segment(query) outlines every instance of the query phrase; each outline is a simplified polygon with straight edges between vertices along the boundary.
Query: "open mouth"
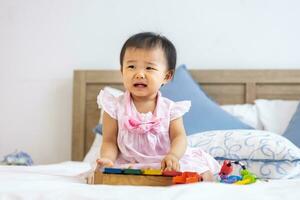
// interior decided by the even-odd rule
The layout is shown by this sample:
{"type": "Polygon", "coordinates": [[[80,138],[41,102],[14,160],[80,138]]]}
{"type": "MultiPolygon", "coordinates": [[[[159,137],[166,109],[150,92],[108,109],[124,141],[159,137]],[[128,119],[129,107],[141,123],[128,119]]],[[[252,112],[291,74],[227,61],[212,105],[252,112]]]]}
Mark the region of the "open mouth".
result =
{"type": "Polygon", "coordinates": [[[134,87],[141,88],[147,87],[147,84],[141,83],[136,83],[135,82],[134,87]]]}

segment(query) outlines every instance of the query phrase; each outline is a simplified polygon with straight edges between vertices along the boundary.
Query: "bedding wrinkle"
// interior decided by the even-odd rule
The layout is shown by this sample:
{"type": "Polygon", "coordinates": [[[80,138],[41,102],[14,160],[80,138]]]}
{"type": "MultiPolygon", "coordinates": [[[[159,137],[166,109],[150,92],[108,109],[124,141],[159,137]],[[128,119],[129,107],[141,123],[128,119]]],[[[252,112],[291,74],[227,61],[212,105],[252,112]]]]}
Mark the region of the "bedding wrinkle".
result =
{"type": "Polygon", "coordinates": [[[52,200],[61,199],[80,199],[84,200],[99,199],[132,200],[132,198],[136,199],[151,200],[155,199],[174,200],[174,199],[181,200],[199,200],[200,197],[204,199],[243,200],[263,199],[278,200],[294,200],[300,198],[300,192],[299,187],[300,183],[300,179],[270,180],[268,182],[260,181],[254,184],[241,186],[217,183],[201,183],[182,185],[177,185],[168,187],[130,186],[93,185],[85,184],[82,179],[78,178],[78,174],[84,173],[89,167],[88,163],[78,162],[66,162],[53,165],[47,165],[30,168],[24,167],[15,168],[15,167],[0,166],[0,199],[14,200],[15,199],[48,199],[52,200]],[[70,176],[70,178],[63,178],[49,174],[54,172],[61,175],[70,176]],[[48,176],[41,176],[37,172],[49,173],[48,176]],[[15,173],[17,170],[19,173],[15,173]]]}

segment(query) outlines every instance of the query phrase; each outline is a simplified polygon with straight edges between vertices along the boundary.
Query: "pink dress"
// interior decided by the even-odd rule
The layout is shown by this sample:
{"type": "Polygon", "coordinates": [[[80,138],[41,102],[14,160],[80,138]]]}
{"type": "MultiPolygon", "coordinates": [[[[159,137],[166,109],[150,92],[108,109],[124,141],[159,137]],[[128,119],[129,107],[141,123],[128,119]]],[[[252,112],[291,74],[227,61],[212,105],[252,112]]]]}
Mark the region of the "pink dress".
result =
{"type": "MultiPolygon", "coordinates": [[[[139,113],[136,109],[134,104],[128,91],[119,97],[115,97],[106,90],[102,90],[100,93],[100,103],[105,112],[118,121],[118,132],[117,141],[120,152],[116,161],[114,167],[123,168],[131,167],[134,168],[152,168],[159,169],[161,166],[161,161],[169,151],[170,147],[169,130],[170,121],[183,116],[189,109],[191,104],[190,101],[186,101],[174,102],[166,98],[162,97],[160,91],[158,94],[156,107],[154,113],[139,113]]],[[[199,148],[188,147],[184,155],[180,160],[180,171],[195,171],[199,173],[209,170],[214,174],[219,172],[220,167],[216,160],[208,154],[199,148]]]]}

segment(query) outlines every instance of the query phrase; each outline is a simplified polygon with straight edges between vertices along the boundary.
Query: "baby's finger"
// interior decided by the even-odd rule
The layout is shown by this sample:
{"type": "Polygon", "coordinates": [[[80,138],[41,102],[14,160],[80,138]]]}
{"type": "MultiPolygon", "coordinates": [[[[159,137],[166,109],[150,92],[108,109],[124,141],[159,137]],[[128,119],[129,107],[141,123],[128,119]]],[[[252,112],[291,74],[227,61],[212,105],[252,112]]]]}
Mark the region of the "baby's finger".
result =
{"type": "Polygon", "coordinates": [[[167,160],[166,163],[166,170],[167,170],[171,171],[172,169],[172,167],[173,165],[171,160],[167,160]]]}
{"type": "Polygon", "coordinates": [[[161,165],[161,170],[165,170],[166,166],[165,160],[162,160],[161,165]]]}
{"type": "Polygon", "coordinates": [[[99,162],[101,161],[97,161],[99,160],[97,158],[95,165],[95,170],[101,170],[102,166],[99,162]]]}
{"type": "Polygon", "coordinates": [[[106,165],[108,167],[113,167],[113,162],[112,161],[108,161],[106,165]]]}
{"type": "Polygon", "coordinates": [[[177,167],[177,171],[180,171],[180,163],[178,163],[177,167]]]}
{"type": "Polygon", "coordinates": [[[104,159],[97,159],[97,163],[100,165],[105,165],[106,162],[108,162],[104,159]]]}
{"type": "Polygon", "coordinates": [[[96,160],[98,165],[101,167],[112,167],[113,166],[113,162],[111,160],[103,159],[98,159],[96,160]]]}
{"type": "Polygon", "coordinates": [[[180,165],[177,161],[176,171],[180,171],[180,165]]]}
{"type": "Polygon", "coordinates": [[[178,163],[174,161],[173,160],[172,166],[172,170],[179,171],[178,169],[179,167],[178,168],[178,163]]]}

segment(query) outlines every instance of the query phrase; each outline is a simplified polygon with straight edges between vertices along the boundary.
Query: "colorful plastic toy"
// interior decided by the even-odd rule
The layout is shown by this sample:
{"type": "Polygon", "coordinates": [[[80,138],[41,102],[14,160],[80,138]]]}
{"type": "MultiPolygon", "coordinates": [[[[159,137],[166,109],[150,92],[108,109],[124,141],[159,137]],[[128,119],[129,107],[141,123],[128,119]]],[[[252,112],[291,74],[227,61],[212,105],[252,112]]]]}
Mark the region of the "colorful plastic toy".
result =
{"type": "Polygon", "coordinates": [[[201,175],[196,172],[188,172],[168,171],[163,171],[163,172],[159,169],[143,169],[145,170],[138,169],[134,169],[128,168],[130,169],[110,168],[104,168],[103,170],[103,174],[113,174],[132,175],[138,175],[157,176],[166,177],[172,178],[172,183],[175,184],[182,184],[199,182],[203,181],[203,179],[201,175]]]}
{"type": "Polygon", "coordinates": [[[123,174],[123,169],[115,168],[104,168],[103,173],[110,174],[123,174]]]}
{"type": "Polygon", "coordinates": [[[182,174],[182,172],[174,171],[175,170],[168,171],[170,170],[165,170],[164,172],[163,170],[163,174],[162,172],[163,176],[173,176],[171,177],[177,176],[181,176],[182,174]]]}
{"type": "Polygon", "coordinates": [[[222,180],[219,182],[231,184],[233,183],[237,183],[235,182],[242,180],[242,177],[237,175],[230,175],[232,176],[228,176],[227,178],[220,179],[222,180]]]}
{"type": "Polygon", "coordinates": [[[234,184],[232,183],[241,185],[255,183],[257,179],[256,175],[247,170],[245,166],[241,162],[237,161],[231,161],[225,160],[223,163],[223,164],[219,173],[220,178],[221,180],[219,181],[223,183],[234,184]],[[233,175],[229,176],[229,174],[231,174],[233,170],[233,168],[232,164],[234,164],[238,165],[242,168],[240,172],[240,175],[242,176],[233,175]]]}
{"type": "Polygon", "coordinates": [[[203,181],[203,180],[202,176],[195,172],[183,172],[182,175],[176,176],[173,177],[173,183],[176,184],[180,184],[193,183],[203,181]]]}
{"type": "Polygon", "coordinates": [[[240,171],[242,178],[243,179],[234,183],[237,184],[241,185],[255,183],[257,179],[256,175],[252,173],[245,169],[246,170],[241,170],[241,173],[240,171]]]}
{"type": "Polygon", "coordinates": [[[159,169],[144,169],[146,170],[142,170],[144,175],[163,175],[162,171],[159,169]]]}
{"type": "Polygon", "coordinates": [[[124,174],[139,175],[143,174],[142,170],[140,169],[132,169],[128,168],[130,169],[124,169],[123,172],[124,174]]]}

